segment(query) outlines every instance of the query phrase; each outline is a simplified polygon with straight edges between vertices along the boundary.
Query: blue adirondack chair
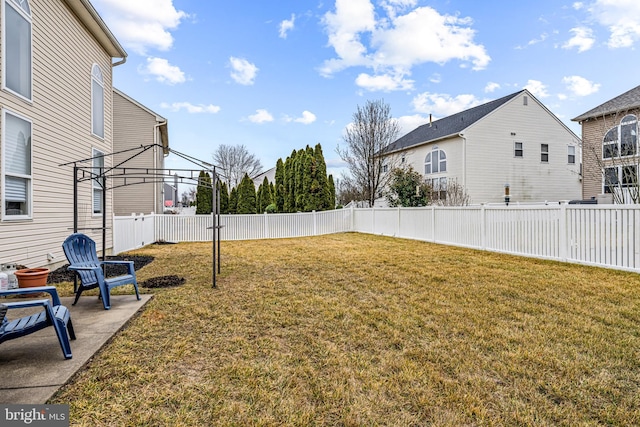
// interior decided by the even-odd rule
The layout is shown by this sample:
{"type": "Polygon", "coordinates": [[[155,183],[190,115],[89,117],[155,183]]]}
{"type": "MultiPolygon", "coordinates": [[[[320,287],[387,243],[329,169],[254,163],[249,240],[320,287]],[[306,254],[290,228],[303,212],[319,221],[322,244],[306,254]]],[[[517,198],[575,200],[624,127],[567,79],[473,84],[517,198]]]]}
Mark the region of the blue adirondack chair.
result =
{"type": "Polygon", "coordinates": [[[45,292],[51,294],[51,299],[41,299],[24,301],[4,302],[0,303],[0,343],[30,334],[47,327],[54,326],[65,359],[72,359],[72,354],[69,339],[75,340],[76,338],[69,312],[67,308],[61,304],[56,288],[52,286],[26,288],[0,291],[0,296],[39,294],[45,292]],[[43,307],[43,310],[33,314],[7,321],[6,312],[10,309],[27,308],[30,307],[43,307]]]}
{"type": "Polygon", "coordinates": [[[84,234],[80,233],[74,233],[65,239],[62,246],[70,265],[68,269],[76,272],[80,278],[81,283],[76,291],[76,295],[73,305],[75,305],[84,290],[99,288],[104,308],[107,310],[111,308],[110,299],[110,290],[115,287],[130,284],[134,286],[136,296],[139,301],[140,299],[134,265],[132,261],[99,261],[97,254],[95,241],[84,234]],[[122,264],[127,266],[128,274],[106,278],[103,269],[103,265],[115,265],[122,264]]]}

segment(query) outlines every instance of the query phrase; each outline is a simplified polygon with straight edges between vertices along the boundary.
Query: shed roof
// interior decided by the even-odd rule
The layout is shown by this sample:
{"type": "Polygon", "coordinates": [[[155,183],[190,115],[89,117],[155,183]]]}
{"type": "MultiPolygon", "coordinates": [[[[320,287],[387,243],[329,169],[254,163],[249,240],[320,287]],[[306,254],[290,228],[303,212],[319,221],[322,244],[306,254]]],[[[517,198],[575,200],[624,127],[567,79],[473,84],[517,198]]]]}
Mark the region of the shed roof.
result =
{"type": "Polygon", "coordinates": [[[408,148],[414,146],[434,141],[458,134],[479,120],[483,118],[501,106],[523,93],[529,93],[526,89],[486,103],[421,126],[410,132],[389,145],[384,151],[388,153],[408,148]]]}
{"type": "Polygon", "coordinates": [[[572,121],[581,122],[591,118],[600,117],[610,114],[635,108],[640,107],[640,85],[588,111],[572,119],[572,121]]]}

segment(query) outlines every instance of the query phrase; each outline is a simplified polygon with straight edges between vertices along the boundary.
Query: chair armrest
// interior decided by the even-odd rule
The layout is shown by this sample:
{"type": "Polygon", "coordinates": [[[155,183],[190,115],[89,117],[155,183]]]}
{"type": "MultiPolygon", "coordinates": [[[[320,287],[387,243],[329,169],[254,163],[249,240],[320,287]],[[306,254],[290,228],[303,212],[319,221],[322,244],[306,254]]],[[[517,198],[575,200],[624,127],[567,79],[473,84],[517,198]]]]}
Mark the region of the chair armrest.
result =
{"type": "Polygon", "coordinates": [[[128,273],[132,275],[135,274],[134,263],[133,261],[117,261],[113,260],[115,261],[100,261],[101,264],[107,265],[127,265],[128,271],[128,273]]]}
{"type": "Polygon", "coordinates": [[[38,300],[34,300],[14,302],[4,302],[3,305],[7,306],[9,309],[20,308],[36,307],[41,306],[45,307],[51,304],[48,299],[40,299],[38,300]]]}
{"type": "Polygon", "coordinates": [[[41,287],[22,288],[10,290],[4,290],[0,291],[0,296],[19,295],[23,295],[36,294],[40,293],[45,292],[51,295],[53,305],[61,305],[60,299],[55,286],[45,286],[41,287]]]}
{"type": "Polygon", "coordinates": [[[90,271],[98,269],[102,269],[101,268],[100,266],[71,266],[67,267],[68,270],[79,271],[90,271]]]}

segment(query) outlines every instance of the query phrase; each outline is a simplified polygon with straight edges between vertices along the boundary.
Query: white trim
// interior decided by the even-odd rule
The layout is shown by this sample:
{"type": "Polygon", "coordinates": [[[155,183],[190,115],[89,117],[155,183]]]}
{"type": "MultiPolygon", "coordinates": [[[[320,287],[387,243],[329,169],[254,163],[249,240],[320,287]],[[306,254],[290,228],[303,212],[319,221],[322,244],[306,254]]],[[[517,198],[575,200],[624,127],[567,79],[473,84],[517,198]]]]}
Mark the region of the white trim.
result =
{"type": "Polygon", "coordinates": [[[90,126],[92,135],[102,140],[106,139],[105,138],[105,120],[106,110],[105,108],[106,94],[104,82],[103,73],[100,67],[97,63],[93,63],[91,70],[91,84],[90,88],[91,92],[91,121],[90,126]],[[94,81],[102,88],[102,132],[102,136],[95,133],[94,130],[94,81]],[[93,72],[97,69],[98,73],[93,72]]]}
{"type": "MultiPolygon", "coordinates": [[[[33,31],[33,23],[32,16],[26,13],[24,9],[18,5],[12,0],[0,0],[2,3],[1,7],[2,13],[2,47],[1,45],[2,51],[2,90],[10,93],[29,103],[33,102],[33,31]],[[11,7],[26,20],[28,21],[30,29],[30,66],[29,75],[31,96],[30,99],[6,86],[6,76],[7,72],[6,63],[6,54],[7,50],[6,43],[7,38],[6,35],[6,3],[10,1],[12,3],[11,7]]],[[[28,0],[24,0],[27,2],[27,7],[30,11],[28,0]]]]}
{"type": "Polygon", "coordinates": [[[2,170],[0,174],[0,180],[1,192],[0,190],[1,204],[0,210],[2,217],[2,221],[32,220],[33,216],[33,128],[33,123],[31,119],[8,109],[2,108],[1,113],[2,121],[0,141],[0,148],[3,154],[0,160],[0,166],[2,170]],[[21,120],[28,122],[30,126],[31,132],[30,136],[31,140],[29,153],[30,175],[17,175],[11,174],[9,175],[28,180],[27,197],[27,208],[28,214],[24,215],[7,215],[5,208],[5,192],[6,186],[5,182],[6,170],[6,155],[4,155],[6,148],[6,118],[7,114],[11,115],[21,120]]]}

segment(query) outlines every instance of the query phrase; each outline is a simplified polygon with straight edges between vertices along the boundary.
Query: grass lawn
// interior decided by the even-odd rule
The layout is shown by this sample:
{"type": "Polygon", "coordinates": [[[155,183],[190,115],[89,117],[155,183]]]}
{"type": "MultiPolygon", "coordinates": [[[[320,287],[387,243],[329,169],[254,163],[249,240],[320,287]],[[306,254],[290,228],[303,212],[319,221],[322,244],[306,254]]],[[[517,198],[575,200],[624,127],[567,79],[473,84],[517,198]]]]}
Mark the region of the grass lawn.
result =
{"type": "MultiPolygon", "coordinates": [[[[636,274],[525,258],[364,234],[340,234],[309,238],[222,243],[222,272],[218,279],[219,289],[211,289],[211,243],[150,246],[131,253],[156,256],[155,261],[138,271],[139,281],[161,275],[178,274],[188,280],[177,288],[153,290],[155,296],[142,314],[112,340],[50,403],[70,403],[72,424],[89,426],[336,425],[453,426],[468,425],[640,425],[640,275],[636,274]]],[[[61,286],[69,295],[71,284],[61,286]]]]}

